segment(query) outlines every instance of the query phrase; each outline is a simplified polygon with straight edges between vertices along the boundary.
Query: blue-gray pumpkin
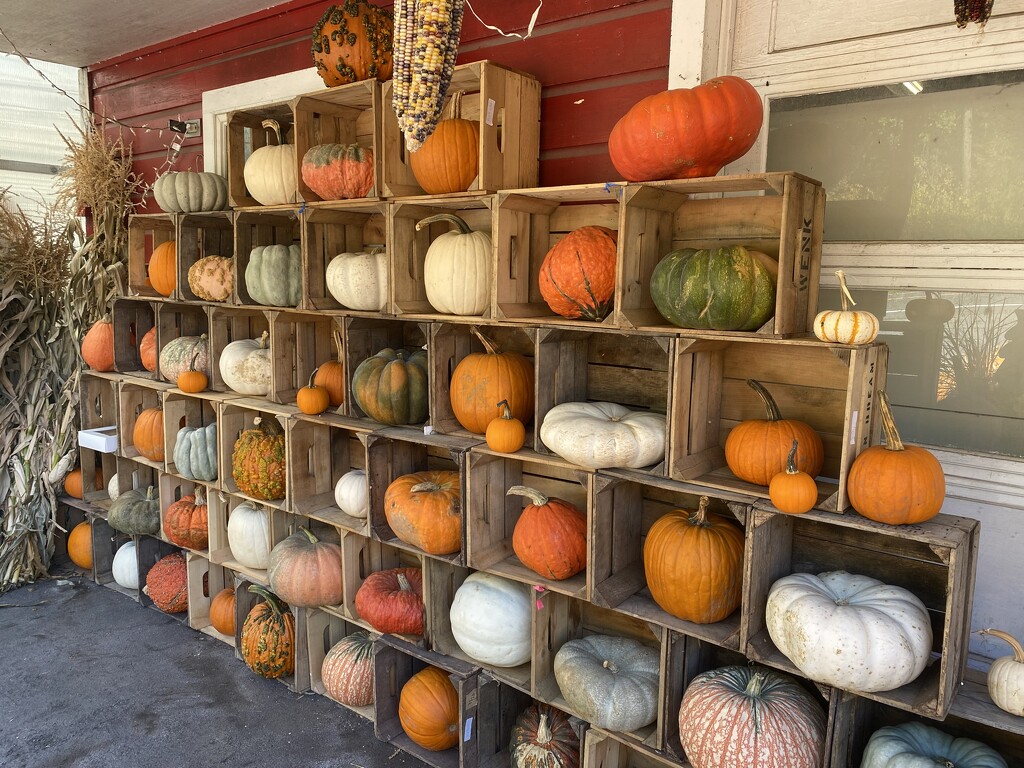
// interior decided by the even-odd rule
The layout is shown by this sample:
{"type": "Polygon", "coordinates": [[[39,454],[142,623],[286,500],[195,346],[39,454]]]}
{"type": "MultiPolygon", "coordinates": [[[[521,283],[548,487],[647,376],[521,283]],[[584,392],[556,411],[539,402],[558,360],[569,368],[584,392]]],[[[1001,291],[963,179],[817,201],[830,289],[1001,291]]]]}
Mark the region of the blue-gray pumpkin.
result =
{"type": "Polygon", "coordinates": [[[180,429],[177,433],[173,455],[175,466],[179,475],[188,479],[208,482],[216,480],[218,475],[217,458],[217,439],[216,422],[204,427],[187,427],[180,429]]]}

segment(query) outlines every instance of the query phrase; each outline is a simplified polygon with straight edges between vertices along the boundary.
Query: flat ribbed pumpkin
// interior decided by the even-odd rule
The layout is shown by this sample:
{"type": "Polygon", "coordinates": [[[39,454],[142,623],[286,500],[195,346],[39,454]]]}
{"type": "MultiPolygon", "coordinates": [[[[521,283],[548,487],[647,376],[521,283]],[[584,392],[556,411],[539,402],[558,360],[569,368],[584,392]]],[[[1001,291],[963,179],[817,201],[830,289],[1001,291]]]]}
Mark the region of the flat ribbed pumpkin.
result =
{"type": "Polygon", "coordinates": [[[703,250],[686,249],[671,251],[653,270],[650,286],[652,299],[660,313],[671,323],[679,327],[706,330],[735,330],[750,331],[758,329],[775,314],[777,263],[765,254],[736,245],[703,250]]]}
{"type": "Polygon", "coordinates": [[[453,747],[458,743],[460,718],[458,694],[446,673],[435,667],[427,667],[411,677],[402,688],[399,699],[398,714],[400,723],[407,736],[416,744],[431,751],[443,751],[453,747]]]}
{"type": "Polygon", "coordinates": [[[170,296],[176,287],[176,247],[174,241],[165,241],[154,248],[148,264],[148,271],[149,281],[154,290],[166,297],[170,296]]]}
{"type": "Polygon", "coordinates": [[[178,551],[159,559],[148,572],[144,592],[160,610],[169,613],[177,613],[187,610],[188,606],[187,566],[184,555],[178,551]]]}
{"type": "Polygon", "coordinates": [[[584,226],[571,232],[556,243],[545,256],[540,268],[539,285],[541,295],[553,312],[564,317],[599,321],[604,319],[612,310],[616,273],[617,251],[617,232],[602,226],[584,226]]]}
{"type": "Polygon", "coordinates": [[[258,500],[284,499],[286,488],[285,432],[275,417],[254,419],[254,427],[243,431],[234,444],[232,456],[232,474],[240,492],[258,500]]]}
{"type": "Polygon", "coordinates": [[[364,707],[374,704],[374,667],[373,652],[374,642],[368,631],[360,630],[344,637],[329,650],[324,659],[321,669],[321,679],[328,696],[338,702],[351,707],[364,707]]]}
{"type": "Polygon", "coordinates": [[[424,422],[429,415],[427,354],[424,350],[406,351],[387,348],[368,358],[358,365],[352,377],[352,396],[359,408],[370,418],[383,423],[394,425],[418,424],[424,422]]]}
{"type": "Polygon", "coordinates": [[[399,539],[433,555],[443,555],[459,552],[462,542],[462,505],[460,475],[457,471],[438,470],[419,472],[405,475],[393,480],[385,491],[384,510],[388,524],[399,539]]]}
{"type": "Polygon", "coordinates": [[[532,421],[534,405],[534,367],[532,361],[517,352],[499,352],[494,344],[473,328],[473,333],[485,347],[485,352],[474,352],[467,355],[459,362],[452,374],[449,390],[452,410],[456,418],[465,429],[477,434],[485,434],[491,421],[503,414],[499,403],[506,402],[513,416],[525,424],[532,421]]]}
{"type": "Polygon", "coordinates": [[[375,169],[373,151],[356,144],[323,144],[310,147],[304,155],[301,166],[301,176],[304,183],[323,200],[334,200],[360,198],[368,196],[373,188],[375,169]]]}
{"type": "Polygon", "coordinates": [[[272,590],[282,599],[293,606],[300,607],[332,606],[341,604],[343,596],[342,581],[342,556],[340,546],[334,542],[322,541],[307,528],[301,528],[275,545],[271,552],[268,568],[268,579],[272,590]]]}
{"type": "Polygon", "coordinates": [[[179,500],[169,505],[164,514],[164,532],[168,540],[177,545],[195,550],[205,550],[208,545],[209,528],[208,523],[208,507],[202,486],[197,486],[195,492],[184,496],[179,500]]]}
{"type": "Polygon", "coordinates": [[[249,591],[262,597],[264,602],[257,603],[248,613],[242,627],[240,641],[240,653],[247,666],[260,676],[271,679],[288,676],[294,674],[295,654],[295,623],[293,614],[283,602],[267,589],[258,585],[249,585],[249,591]]]}
{"type": "Polygon", "coordinates": [[[508,489],[506,495],[526,496],[531,501],[525,507],[515,525],[512,537],[512,549],[521,562],[542,577],[558,580],[567,579],[583,570],[587,562],[587,515],[576,506],[564,500],[544,495],[534,489],[517,485],[508,489]]]}

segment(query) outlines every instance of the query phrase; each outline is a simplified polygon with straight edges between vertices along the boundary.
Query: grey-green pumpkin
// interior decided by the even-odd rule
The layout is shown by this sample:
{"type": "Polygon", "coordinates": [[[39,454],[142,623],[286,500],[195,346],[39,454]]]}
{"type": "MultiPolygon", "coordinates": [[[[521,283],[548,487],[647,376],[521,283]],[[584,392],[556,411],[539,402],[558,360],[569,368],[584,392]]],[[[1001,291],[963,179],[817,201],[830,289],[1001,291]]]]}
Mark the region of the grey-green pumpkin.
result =
{"type": "Polygon", "coordinates": [[[216,422],[204,427],[185,427],[179,430],[176,437],[173,456],[175,466],[179,475],[188,479],[210,482],[216,480],[218,475],[217,458],[217,441],[216,422]]]}
{"type": "Polygon", "coordinates": [[[153,187],[154,197],[158,205],[166,212],[200,212],[224,210],[228,209],[227,182],[224,177],[214,173],[186,171],[184,172],[168,172],[158,177],[153,187]]]}
{"type": "Polygon", "coordinates": [[[203,334],[199,336],[181,336],[166,343],[159,353],[159,369],[161,376],[166,380],[175,384],[181,373],[188,370],[194,361],[194,369],[206,373],[209,377],[209,345],[207,335],[203,334]]]}
{"type": "Polygon", "coordinates": [[[280,245],[262,246],[252,249],[245,273],[245,286],[252,300],[259,304],[269,306],[297,306],[300,302],[302,283],[302,263],[300,246],[292,244],[288,246],[280,245]]]}
{"type": "Polygon", "coordinates": [[[777,263],[765,254],[736,245],[712,249],[682,249],[671,252],[656,266],[652,274],[650,288],[652,298],[658,310],[670,323],[684,328],[729,331],[733,330],[750,331],[758,329],[774,315],[776,300],[777,263]]]}
{"type": "Polygon", "coordinates": [[[160,506],[157,489],[150,485],[146,490],[136,489],[123,492],[112,502],[107,519],[109,525],[116,530],[128,534],[152,535],[160,532],[160,506]]]}

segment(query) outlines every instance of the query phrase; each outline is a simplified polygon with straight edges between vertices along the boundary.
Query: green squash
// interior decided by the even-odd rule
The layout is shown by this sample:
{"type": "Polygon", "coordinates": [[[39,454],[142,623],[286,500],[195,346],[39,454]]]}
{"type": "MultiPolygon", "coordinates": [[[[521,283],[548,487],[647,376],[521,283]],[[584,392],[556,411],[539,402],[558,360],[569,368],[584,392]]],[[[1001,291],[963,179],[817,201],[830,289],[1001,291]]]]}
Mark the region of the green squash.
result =
{"type": "Polygon", "coordinates": [[[956,768],[1007,768],[1007,763],[995,750],[980,742],[965,738],[956,738],[936,728],[914,721],[899,725],[883,727],[871,735],[864,753],[860,768],[914,768],[928,766],[952,766],[956,768]]]}
{"type": "Polygon", "coordinates": [[[356,368],[352,380],[353,398],[360,409],[369,417],[380,422],[393,425],[408,425],[423,423],[429,415],[429,395],[426,352],[422,349],[411,351],[396,350],[388,348],[365,360],[356,368]]]}
{"type": "Polygon", "coordinates": [[[302,281],[302,260],[300,247],[294,244],[289,246],[279,245],[263,246],[252,249],[249,262],[245,271],[245,286],[252,300],[260,305],[297,307],[301,299],[302,281]]]}
{"type": "Polygon", "coordinates": [[[187,427],[180,429],[176,437],[173,456],[177,474],[190,480],[213,481],[217,479],[217,441],[216,422],[202,428],[187,427]]]}
{"type": "Polygon", "coordinates": [[[150,485],[145,491],[134,489],[120,494],[116,500],[112,502],[108,515],[108,524],[117,531],[128,534],[152,535],[159,533],[161,524],[160,505],[157,489],[150,485]]]}
{"type": "Polygon", "coordinates": [[[775,314],[777,264],[765,254],[739,246],[727,246],[722,248],[701,250],[683,249],[671,252],[656,266],[652,274],[650,287],[652,298],[658,310],[670,323],[684,328],[727,331],[735,330],[749,331],[758,329],[775,314]]]}

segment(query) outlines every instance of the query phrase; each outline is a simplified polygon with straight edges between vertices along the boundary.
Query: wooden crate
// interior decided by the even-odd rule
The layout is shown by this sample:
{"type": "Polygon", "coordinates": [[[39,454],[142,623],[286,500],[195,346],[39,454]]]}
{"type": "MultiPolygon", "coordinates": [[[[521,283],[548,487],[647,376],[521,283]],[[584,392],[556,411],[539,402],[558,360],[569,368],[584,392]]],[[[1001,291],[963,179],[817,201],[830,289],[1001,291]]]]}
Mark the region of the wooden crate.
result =
{"type": "MultiPolygon", "coordinates": [[[[298,207],[294,207],[238,210],[235,214],[234,264],[235,270],[234,303],[241,306],[262,307],[252,297],[246,285],[245,276],[253,249],[273,245],[291,246],[296,245],[301,247],[302,229],[298,207]]],[[[300,290],[300,302],[304,293],[300,290]]]]}
{"type": "Polygon", "coordinates": [[[56,569],[70,569],[91,580],[95,580],[93,568],[84,569],[72,562],[68,554],[68,541],[72,531],[79,525],[83,523],[89,523],[90,554],[92,550],[92,528],[93,522],[97,515],[88,509],[86,504],[82,504],[80,500],[64,496],[58,498],[53,529],[53,550],[51,562],[51,573],[57,573],[56,569]]]}
{"type": "MultiPolygon", "coordinates": [[[[675,360],[674,340],[668,336],[633,335],[625,344],[621,335],[613,332],[587,331],[574,328],[542,328],[537,331],[536,367],[537,371],[536,416],[534,423],[534,444],[539,453],[553,454],[540,437],[540,429],[546,415],[554,406],[568,402],[613,402],[635,410],[668,414],[672,412],[672,373],[675,360]]],[[[643,471],[656,476],[667,475],[667,461],[663,460],[643,471]]],[[[666,460],[671,446],[673,420],[666,419],[666,460]]]]}
{"type": "Polygon", "coordinates": [[[116,462],[116,473],[118,477],[118,487],[119,491],[134,489],[145,491],[151,486],[159,493],[159,482],[161,471],[148,463],[144,464],[137,461],[118,456],[116,462]]]}
{"type": "Polygon", "coordinates": [[[594,540],[604,535],[594,526],[590,506],[596,475],[559,459],[524,450],[512,456],[494,452],[482,445],[473,447],[468,458],[468,502],[465,509],[467,538],[467,562],[470,567],[582,599],[590,599],[587,569],[565,580],[546,578],[522,564],[512,549],[512,535],[528,499],[518,496],[506,496],[506,490],[515,485],[524,485],[537,490],[548,497],[562,499],[573,504],[587,515],[588,552],[592,551],[594,540]]]}
{"type": "Polygon", "coordinates": [[[164,460],[154,461],[140,454],[134,445],[133,436],[136,421],[143,410],[163,407],[163,397],[168,385],[158,382],[147,382],[122,380],[119,385],[118,403],[119,403],[118,435],[119,455],[154,468],[158,471],[164,471],[164,460]]]}
{"type": "Polygon", "coordinates": [[[524,711],[533,703],[530,695],[494,679],[488,673],[480,673],[478,677],[478,707],[473,726],[476,730],[477,756],[477,765],[483,768],[502,768],[513,764],[510,751],[510,745],[517,718],[524,711]]]}
{"type": "Polygon", "coordinates": [[[385,112],[391,113],[390,104],[385,105],[381,98],[381,84],[375,79],[369,79],[314,92],[299,96],[292,104],[295,126],[296,169],[299,198],[309,203],[324,200],[303,181],[301,170],[303,158],[311,147],[326,144],[356,144],[372,152],[374,167],[374,184],[365,197],[378,198],[383,195],[382,170],[383,159],[382,120],[385,112]]]}
{"type": "MultiPolygon", "coordinates": [[[[244,165],[249,156],[259,148],[278,144],[275,132],[262,126],[264,119],[273,119],[279,123],[284,143],[294,143],[294,125],[293,102],[289,100],[231,112],[227,120],[228,186],[228,198],[232,208],[259,206],[259,202],[251,196],[244,179],[244,165]]],[[[298,173],[297,164],[293,172],[298,173]]]]}
{"type": "MultiPolygon", "coordinates": [[[[322,672],[323,663],[329,651],[343,639],[357,632],[366,632],[362,628],[326,611],[314,608],[305,610],[305,624],[301,631],[307,650],[305,656],[307,662],[310,689],[314,692],[335,701],[328,693],[323,683],[322,672]]],[[[374,718],[374,708],[372,703],[366,706],[352,706],[337,702],[341,706],[372,722],[374,718]]]]}
{"type": "Polygon", "coordinates": [[[298,415],[289,421],[289,463],[288,468],[293,512],[369,537],[368,519],[350,516],[338,507],[335,500],[335,487],[344,475],[353,470],[366,471],[367,462],[365,441],[369,431],[363,423],[327,412],[319,416],[298,415]]]}
{"type": "MultiPolygon", "coordinates": [[[[535,348],[537,332],[533,328],[494,325],[478,326],[449,323],[433,323],[430,329],[430,340],[428,348],[430,399],[430,424],[434,432],[459,435],[479,441],[483,441],[483,435],[470,432],[462,426],[456,417],[451,405],[450,382],[455,369],[462,360],[472,354],[484,354],[485,348],[477,334],[482,334],[499,352],[518,353],[534,363],[535,348]]],[[[534,389],[547,389],[551,383],[540,378],[541,386],[534,389]]],[[[528,430],[529,446],[533,444],[532,430],[528,430]]],[[[525,423],[529,425],[532,418],[526,418],[525,423]]]]}
{"type": "MultiPolygon", "coordinates": [[[[362,584],[371,573],[402,567],[423,569],[426,557],[371,539],[364,535],[349,531],[341,530],[341,545],[342,549],[344,600],[342,614],[346,620],[372,632],[378,631],[358,613],[355,603],[355,597],[362,584]]],[[[411,643],[424,643],[424,638],[412,635],[403,635],[411,643]]],[[[425,633],[429,633],[430,617],[425,615],[424,622],[425,633]]]]}
{"type": "Polygon", "coordinates": [[[250,339],[259,340],[265,332],[270,345],[270,322],[268,314],[265,310],[216,306],[210,308],[210,354],[209,389],[218,392],[233,392],[225,383],[220,371],[220,356],[227,345],[235,341],[250,339]]]}
{"type": "Polygon", "coordinates": [[[418,322],[385,318],[357,317],[344,317],[344,339],[346,382],[345,402],[341,409],[344,414],[352,417],[365,419],[369,424],[380,426],[378,422],[371,421],[357,405],[351,391],[351,382],[353,373],[363,361],[387,348],[413,351],[419,348],[426,348],[430,334],[430,324],[418,322]]]}
{"type": "Polygon", "coordinates": [[[166,298],[152,287],[148,274],[148,266],[153,250],[162,243],[175,240],[176,214],[134,214],[129,217],[128,228],[128,294],[135,296],[151,297],[158,300],[166,298]]]}
{"type": "Polygon", "coordinates": [[[433,768],[474,768],[477,764],[477,729],[472,725],[478,708],[477,670],[471,666],[406,642],[398,637],[389,635],[376,638],[374,652],[375,702],[374,707],[374,732],[377,738],[412,755],[433,768]],[[449,676],[458,694],[459,706],[459,740],[458,745],[442,752],[430,751],[414,743],[405,733],[398,717],[399,702],[402,689],[412,676],[430,665],[442,670],[449,676]]]}
{"type": "Polygon", "coordinates": [[[668,756],[641,745],[637,745],[622,738],[621,735],[595,728],[589,728],[586,733],[584,745],[581,749],[581,765],[587,768],[681,768],[688,768],[688,763],[675,760],[668,756]]]}
{"type": "MultiPolygon", "coordinates": [[[[118,550],[128,542],[134,542],[133,537],[114,530],[105,519],[96,517],[93,522],[92,534],[93,552],[93,567],[94,581],[98,584],[113,590],[136,601],[140,600],[140,589],[130,589],[117,584],[114,580],[112,572],[113,560],[118,550]]],[[[136,568],[138,562],[136,557],[136,568]]]]}
{"type": "MultiPolygon", "coordinates": [[[[164,415],[165,471],[178,476],[183,477],[174,460],[174,449],[179,431],[184,428],[203,428],[216,423],[218,406],[216,401],[182,393],[178,390],[169,390],[164,395],[163,409],[164,415]]],[[[212,481],[198,481],[202,484],[219,488],[220,477],[212,481]]]]}
{"type": "MultiPolygon", "coordinates": [[[[117,426],[119,422],[118,413],[118,375],[93,371],[86,369],[81,372],[80,383],[79,422],[81,430],[86,430],[117,426]]],[[[79,446],[79,465],[82,469],[83,500],[105,508],[109,506],[109,497],[105,484],[116,470],[116,455],[103,453],[86,447],[79,446]]],[[[122,448],[119,438],[118,454],[122,448]]]]}
{"type": "MultiPolygon", "coordinates": [[[[727,618],[712,624],[698,624],[678,618],[666,612],[655,602],[648,588],[643,559],[643,547],[648,531],[658,519],[676,509],[697,510],[704,489],[662,478],[649,478],[625,472],[616,477],[600,471],[595,478],[592,511],[591,545],[588,564],[591,583],[591,601],[600,606],[614,608],[622,613],[685,633],[734,650],[740,648],[741,608],[727,618]]],[[[729,518],[735,517],[741,525],[745,524],[750,506],[736,498],[728,501],[720,498],[711,499],[709,512],[729,518]]]]}
{"type": "MultiPolygon", "coordinates": [[[[263,597],[249,591],[249,586],[257,582],[252,581],[244,575],[235,574],[234,583],[236,595],[236,622],[234,643],[236,659],[242,660],[241,649],[241,638],[244,622],[249,613],[258,603],[265,602],[263,597]]],[[[276,679],[294,693],[303,693],[309,690],[308,660],[306,659],[307,647],[296,640],[293,644],[295,656],[293,673],[276,679]]],[[[305,622],[305,613],[308,609],[289,606],[287,610],[293,614],[296,629],[305,622]]]]}
{"type": "Polygon", "coordinates": [[[388,302],[377,312],[350,310],[339,303],[327,288],[326,271],[330,262],[340,254],[370,252],[377,248],[388,249],[388,228],[387,223],[389,204],[382,202],[346,202],[318,204],[307,208],[302,214],[305,288],[303,308],[361,314],[373,317],[388,311],[388,302]]]}
{"type": "Polygon", "coordinates": [[[765,611],[770,588],[779,578],[794,573],[818,573],[841,570],[865,575],[909,590],[925,603],[932,621],[934,640],[931,664],[915,681],[892,691],[860,694],[883,703],[940,720],[946,715],[964,671],[969,638],[979,530],[978,520],[942,515],[915,526],[889,526],[852,515],[840,517],[815,511],[799,517],[755,508],[748,519],[744,569],[744,612],[741,624],[741,647],[749,658],[798,675],[798,669],[776,648],[766,628],[765,611]]]}
{"type": "Polygon", "coordinates": [[[235,635],[226,635],[215,629],[210,622],[210,611],[212,600],[225,588],[234,588],[234,574],[224,567],[211,563],[208,558],[194,552],[187,552],[186,556],[188,575],[188,623],[190,627],[233,647],[235,642],[235,635]]]}
{"type": "MultiPolygon", "coordinates": [[[[230,516],[239,505],[254,503],[240,496],[230,495],[215,490],[211,495],[208,512],[209,530],[209,555],[212,563],[223,566],[233,572],[242,575],[251,582],[267,586],[269,583],[266,569],[251,568],[238,562],[231,551],[227,533],[230,516]]],[[[273,508],[267,507],[268,513],[268,536],[272,545],[281,541],[289,535],[289,514],[273,508]]]]}
{"type": "MultiPolygon", "coordinates": [[[[207,308],[199,305],[179,302],[164,302],[157,305],[157,337],[158,363],[156,380],[167,381],[176,387],[176,381],[170,381],[168,375],[159,367],[159,354],[169,342],[180,337],[209,335],[210,324],[207,308]]],[[[208,375],[212,378],[212,371],[206,371],[208,375]]]]}
{"type": "Polygon", "coordinates": [[[284,311],[268,313],[270,329],[270,346],[272,354],[272,378],[269,399],[276,403],[286,403],[295,404],[298,391],[309,384],[314,371],[324,363],[344,359],[341,338],[341,328],[336,318],[316,312],[284,311]]]}
{"type": "MultiPolygon", "coordinates": [[[[139,600],[143,607],[151,607],[161,613],[167,613],[158,608],[145,592],[147,575],[154,565],[162,558],[172,554],[183,552],[180,548],[153,536],[138,535],[134,537],[139,566],[140,582],[140,589],[139,600]]],[[[187,623],[188,616],[187,610],[172,614],[165,614],[183,623],[187,623]]]]}
{"type": "Polygon", "coordinates": [[[698,249],[740,245],[765,253],[778,264],[775,316],[754,333],[702,331],[696,335],[732,334],[783,337],[809,334],[816,313],[824,216],[825,192],[820,183],[794,173],[770,173],[741,176],[729,176],[627,185],[623,191],[623,218],[620,232],[621,258],[617,281],[616,311],[618,324],[625,327],[680,331],[659,313],[650,294],[650,280],[655,267],[671,251],[686,248],[698,249]]]}
{"type": "MultiPolygon", "coordinates": [[[[493,192],[503,189],[536,186],[539,176],[540,99],[540,83],[534,76],[487,61],[478,61],[455,67],[448,93],[463,90],[462,117],[478,123],[480,138],[478,161],[478,175],[469,188],[469,192],[493,192]]],[[[425,194],[412,173],[407,150],[393,110],[385,107],[383,118],[384,159],[383,163],[384,195],[389,197],[425,194]]],[[[392,81],[383,83],[382,103],[390,106],[392,99],[392,81]]]]}
{"type": "MultiPolygon", "coordinates": [[[[616,320],[613,306],[603,322],[569,319],[554,313],[540,294],[539,281],[541,266],[549,250],[565,235],[583,226],[602,226],[617,231],[620,226],[621,203],[619,199],[620,189],[614,185],[587,184],[574,186],[503,191],[497,195],[497,220],[494,234],[495,262],[495,317],[500,320],[538,324],[577,325],[583,327],[602,325],[614,326],[616,320]]],[[[618,261],[624,244],[620,241],[618,261]]]]}
{"type": "Polygon", "coordinates": [[[210,559],[209,544],[204,549],[193,549],[185,547],[172,541],[166,532],[166,512],[171,505],[188,495],[194,495],[198,490],[207,501],[207,516],[209,520],[209,507],[211,503],[215,504],[219,502],[216,489],[204,484],[182,478],[166,473],[161,473],[159,477],[159,493],[161,516],[161,527],[159,537],[164,541],[174,544],[184,551],[195,553],[210,559]]]}
{"type": "Polygon", "coordinates": [[[156,325],[156,311],[159,304],[150,300],[122,297],[114,298],[112,317],[114,333],[114,366],[117,373],[149,379],[156,378],[157,373],[146,369],[143,365],[139,347],[143,339],[156,325]]]}
{"type": "MultiPolygon", "coordinates": [[[[436,434],[424,434],[414,429],[391,427],[372,432],[366,439],[370,511],[369,522],[372,538],[418,554],[426,554],[416,547],[399,539],[394,533],[385,516],[384,501],[387,488],[395,480],[404,475],[430,470],[454,471],[459,473],[463,508],[467,499],[466,476],[467,455],[471,447],[479,442],[465,438],[436,434]]],[[[433,556],[457,564],[464,564],[466,551],[465,518],[463,514],[462,527],[462,547],[455,553],[433,556]]]]}
{"type": "Polygon", "coordinates": [[[227,493],[249,499],[259,504],[281,510],[288,510],[288,497],[287,484],[284,498],[274,500],[263,500],[251,498],[240,492],[231,471],[234,444],[244,430],[253,427],[256,419],[267,419],[276,418],[285,432],[286,448],[286,462],[288,457],[287,432],[288,421],[298,410],[293,406],[275,405],[257,398],[242,398],[222,403],[218,425],[218,466],[220,470],[220,487],[227,493]]]}
{"type": "Polygon", "coordinates": [[[817,431],[824,445],[824,466],[818,478],[819,491],[818,508],[842,513],[849,505],[845,485],[850,466],[861,451],[879,440],[880,420],[875,417],[877,393],[885,387],[888,348],[883,344],[853,347],[795,340],[678,340],[673,385],[673,425],[669,472],[671,478],[767,499],[768,488],[741,481],[725,465],[724,447],[729,431],[744,419],[766,419],[764,404],[745,380],[756,379],[769,391],[784,417],[804,421],[817,431]]]}
{"type": "MultiPolygon", "coordinates": [[[[534,698],[557,707],[577,717],[583,716],[570,708],[564,698],[556,680],[553,667],[556,654],[566,642],[593,634],[627,637],[659,649],[662,670],[664,669],[668,630],[626,615],[557,593],[548,592],[541,595],[535,620],[532,691],[534,698]]],[[[654,723],[627,734],[619,734],[633,744],[643,744],[656,749],[660,745],[662,726],[657,719],[654,723]]]]}
{"type": "MultiPolygon", "coordinates": [[[[389,206],[388,221],[388,237],[390,261],[390,312],[395,315],[442,320],[450,320],[457,316],[439,311],[429,303],[424,282],[424,268],[427,251],[433,242],[442,235],[457,230],[447,221],[436,222],[416,231],[417,223],[429,217],[441,214],[455,215],[475,232],[486,232],[493,239],[495,231],[495,195],[475,195],[471,196],[432,196],[415,200],[395,201],[389,206]]],[[[486,318],[494,317],[491,299],[480,314],[471,317],[486,318]]],[[[490,265],[492,286],[494,278],[493,257],[490,265]]]]}
{"type": "MultiPolygon", "coordinates": [[[[234,213],[230,211],[216,211],[214,212],[180,214],[177,223],[177,282],[179,298],[185,301],[202,301],[189,286],[188,277],[189,269],[200,259],[211,256],[234,257],[234,213]]],[[[227,298],[226,303],[233,303],[234,296],[227,298]]]]}

